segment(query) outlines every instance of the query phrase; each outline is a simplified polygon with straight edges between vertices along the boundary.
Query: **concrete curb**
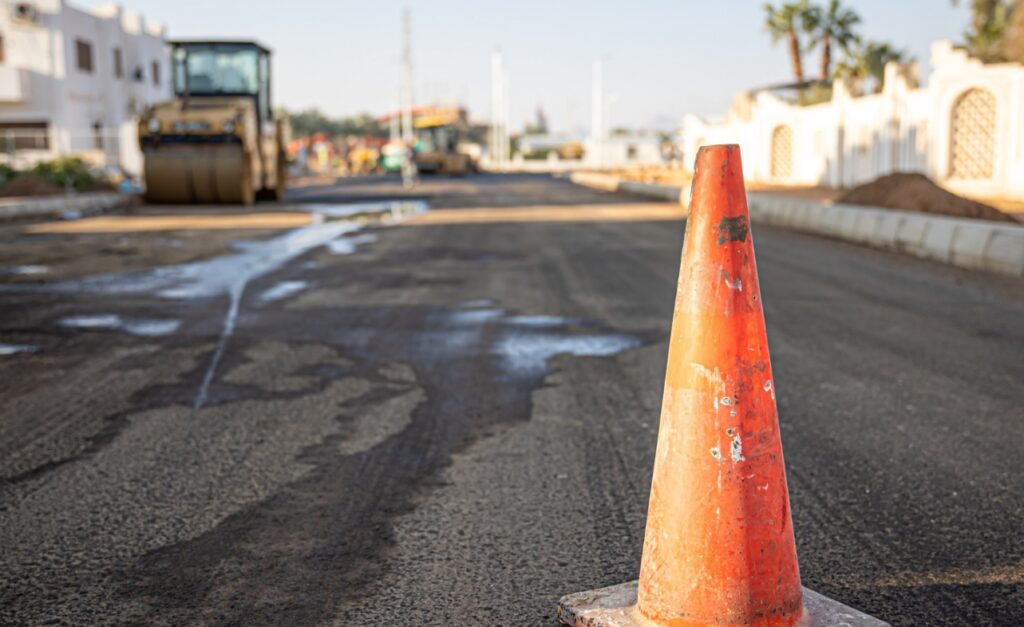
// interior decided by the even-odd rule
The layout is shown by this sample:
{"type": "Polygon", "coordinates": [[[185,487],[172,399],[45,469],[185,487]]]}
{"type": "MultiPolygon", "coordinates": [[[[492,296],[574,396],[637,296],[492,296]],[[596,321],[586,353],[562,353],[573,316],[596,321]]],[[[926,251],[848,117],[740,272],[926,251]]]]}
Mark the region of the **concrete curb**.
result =
{"type": "MultiPolygon", "coordinates": [[[[1024,277],[1024,226],[991,221],[938,216],[880,208],[838,204],[829,206],[817,202],[770,194],[748,192],[748,204],[752,220],[796,230],[883,249],[907,253],[922,258],[976,270],[982,270],[1017,277],[1024,277]]],[[[615,175],[580,171],[568,177],[574,183],[607,191],[619,191],[686,204],[689,200],[689,187],[683,187],[625,181],[615,175]]]]}
{"type": "Polygon", "coordinates": [[[135,201],[136,196],[117,192],[87,192],[89,193],[32,197],[20,197],[0,200],[0,220],[9,220],[36,217],[58,217],[70,212],[79,212],[83,214],[97,213],[121,208],[127,206],[135,201]]]}
{"type": "Polygon", "coordinates": [[[879,208],[839,204],[828,206],[815,202],[753,192],[747,195],[752,220],[883,249],[903,252],[919,257],[970,269],[981,270],[1017,277],[1024,277],[1024,226],[991,221],[939,216],[879,208]]]}

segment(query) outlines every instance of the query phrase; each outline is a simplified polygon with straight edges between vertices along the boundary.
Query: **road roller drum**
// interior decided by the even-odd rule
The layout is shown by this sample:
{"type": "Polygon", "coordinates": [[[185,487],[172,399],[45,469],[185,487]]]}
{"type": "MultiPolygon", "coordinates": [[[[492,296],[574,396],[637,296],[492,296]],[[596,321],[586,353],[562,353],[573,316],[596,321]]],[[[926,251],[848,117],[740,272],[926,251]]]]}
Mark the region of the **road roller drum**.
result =
{"type": "Polygon", "coordinates": [[[170,148],[146,151],[144,155],[145,161],[146,201],[154,203],[197,204],[210,204],[225,203],[249,205],[254,201],[253,181],[247,166],[247,157],[239,146],[226,147],[170,148]]]}

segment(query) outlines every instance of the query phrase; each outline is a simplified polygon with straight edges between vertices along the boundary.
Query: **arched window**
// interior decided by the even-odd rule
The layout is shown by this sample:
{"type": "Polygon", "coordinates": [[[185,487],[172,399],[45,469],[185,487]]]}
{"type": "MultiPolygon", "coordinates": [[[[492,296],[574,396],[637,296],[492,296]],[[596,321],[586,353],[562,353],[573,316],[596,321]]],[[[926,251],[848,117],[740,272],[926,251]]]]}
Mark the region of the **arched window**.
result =
{"type": "Polygon", "coordinates": [[[960,95],[953,104],[951,115],[950,140],[950,159],[949,174],[950,178],[965,180],[978,180],[991,179],[994,174],[996,118],[996,98],[990,91],[978,88],[972,88],[960,95]]]}
{"type": "Polygon", "coordinates": [[[770,171],[772,179],[787,179],[792,177],[793,171],[793,136],[792,129],[786,125],[779,125],[772,131],[771,140],[770,171]]]}

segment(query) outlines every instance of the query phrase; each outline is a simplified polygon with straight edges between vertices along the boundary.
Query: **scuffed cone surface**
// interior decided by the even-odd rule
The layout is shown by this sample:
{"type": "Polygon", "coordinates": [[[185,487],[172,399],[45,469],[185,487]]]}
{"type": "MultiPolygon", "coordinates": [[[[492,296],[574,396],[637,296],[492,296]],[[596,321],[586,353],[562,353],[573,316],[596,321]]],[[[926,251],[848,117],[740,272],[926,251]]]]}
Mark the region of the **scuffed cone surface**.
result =
{"type": "Polygon", "coordinates": [[[675,307],[639,587],[639,609],[644,616],[664,624],[722,624],[789,625],[800,619],[801,591],[775,403],[775,395],[739,153],[737,146],[703,147],[698,157],[675,307]]]}

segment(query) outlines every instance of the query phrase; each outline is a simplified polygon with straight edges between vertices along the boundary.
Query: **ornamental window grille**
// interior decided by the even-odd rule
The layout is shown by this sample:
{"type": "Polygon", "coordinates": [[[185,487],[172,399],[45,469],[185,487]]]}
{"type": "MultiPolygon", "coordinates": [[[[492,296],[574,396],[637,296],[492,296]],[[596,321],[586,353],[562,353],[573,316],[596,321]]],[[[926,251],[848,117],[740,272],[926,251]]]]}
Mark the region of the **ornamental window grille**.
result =
{"type": "Polygon", "coordinates": [[[792,177],[793,169],[793,133],[791,127],[785,125],[781,125],[772,130],[771,141],[770,171],[772,179],[787,179],[792,177]]]}
{"type": "Polygon", "coordinates": [[[990,91],[974,87],[958,97],[953,106],[951,114],[950,145],[950,178],[965,180],[980,180],[991,179],[994,173],[996,129],[996,99],[990,91]]]}

